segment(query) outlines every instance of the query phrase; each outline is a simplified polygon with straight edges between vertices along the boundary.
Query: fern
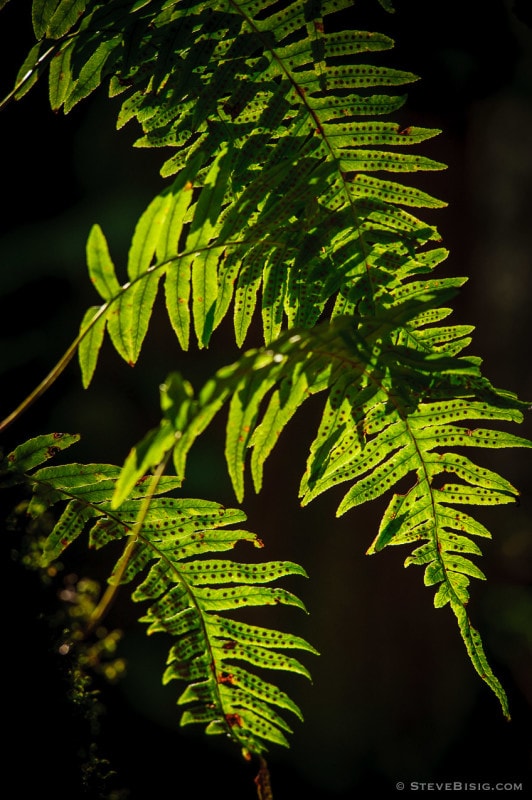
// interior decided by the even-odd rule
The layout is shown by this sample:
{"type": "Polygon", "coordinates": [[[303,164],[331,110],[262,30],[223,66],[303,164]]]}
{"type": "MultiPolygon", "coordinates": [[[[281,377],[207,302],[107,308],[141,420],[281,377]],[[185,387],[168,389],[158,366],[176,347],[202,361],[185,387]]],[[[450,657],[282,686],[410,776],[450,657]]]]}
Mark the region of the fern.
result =
{"type": "MultiPolygon", "coordinates": [[[[303,604],[292,592],[266,585],[286,576],[306,574],[302,568],[291,562],[241,563],[204,556],[233,549],[240,542],[251,542],[256,548],[264,545],[254,534],[242,529],[219,530],[246,520],[243,513],[211,501],[162,497],[181,483],[177,478],[155,474],[151,480],[139,480],[129,492],[127,501],[116,508],[112,500],[121,468],[103,464],[49,466],[35,469],[54,454],[75,442],[80,437],[57,434],[40,436],[15,449],[2,463],[2,482],[8,486],[29,479],[35,488],[27,510],[30,517],[38,517],[60,502],[66,505],[44,543],[41,567],[52,565],[77,538],[88,530],[89,547],[97,549],[125,539],[126,545],[109,579],[110,587],[123,586],[141,578],[132,592],[132,600],[145,604],[145,612],[139,619],[148,625],[148,634],[163,632],[173,637],[163,681],[179,680],[188,682],[177,703],[187,706],[181,717],[181,724],[204,723],[208,734],[225,734],[237,742],[246,754],[262,754],[270,742],[288,746],[284,732],[292,730],[275,708],[287,710],[302,718],[300,708],[276,686],[234,662],[298,673],[310,679],[310,673],[298,660],[279,651],[298,649],[316,653],[314,648],[299,637],[229,619],[222,612],[256,606],[283,604],[305,609],[303,604]]],[[[88,626],[89,631],[95,626],[102,612],[98,607],[88,626]]]]}
{"type": "Polygon", "coordinates": [[[143,604],[148,633],[163,632],[173,640],[163,681],[184,680],[182,724],[203,723],[207,733],[228,735],[248,757],[259,756],[258,796],[270,796],[265,753],[270,744],[288,745],[284,710],[303,717],[296,703],[259,673],[265,668],[311,676],[306,667],[285,650],[317,651],[302,638],[233,619],[226,611],[280,603],[306,609],[295,595],[270,583],[306,572],[293,562],[236,562],[211,557],[245,542],[262,546],[255,534],[227,526],[245,521],[244,512],[211,501],[167,496],[186,484],[188,453],[220,412],[226,413],[225,460],[237,502],[245,502],[248,478],[256,492],[264,492],[264,466],[282,434],[307,399],[320,395],[322,404],[300,485],[301,505],[345,485],[337,516],[377,498],[388,498],[386,509],[368,554],[396,544],[411,547],[404,565],[423,565],[425,585],[435,587],[434,606],[451,606],[471,663],[510,717],[507,694],[491,668],[468,610],[470,578],[485,579],[472,557],[482,555],[474,537],[490,537],[488,529],[460,506],[489,506],[515,502],[520,492],[503,477],[468,458],[468,448],[530,448],[531,441],[504,430],[504,425],[521,423],[527,405],[513,393],[493,386],[482,373],[480,357],[464,354],[472,340],[473,326],[448,323],[451,302],[466,279],[435,274],[448,255],[435,226],[417,218],[418,211],[441,209],[447,204],[403,180],[409,174],[444,169],[444,164],[407,151],[441,132],[385,120],[403,107],[407,96],[398,93],[418,76],[388,66],[381,55],[394,47],[388,35],[343,26],[350,0],[239,1],[87,0],[34,0],[32,18],[36,42],[23,65],[9,98],[21,99],[47,68],[50,108],[67,113],[104,84],[118,104],[117,128],[133,123],[141,130],[136,146],[164,149],[160,177],[170,180],[143,212],[133,232],[123,276],[115,265],[103,229],[95,222],[86,244],[87,269],[99,302],[87,308],[72,346],[34,392],[0,426],[2,430],[46,390],[76,354],[84,388],[89,389],[106,335],[123,361],[137,364],[161,290],[179,349],[206,348],[231,311],[239,360],[220,368],[197,392],[176,370],[161,386],[162,421],[133,446],[122,467],[105,464],[42,466],[45,460],[76,441],[77,436],[44,435],[17,446],[1,465],[3,486],[29,482],[34,489],[28,512],[34,516],[63,507],[44,544],[42,565],[51,564],[86,532],[92,548],[124,544],[105,595],[88,626],[91,631],[119,586],[133,585],[132,599],[143,604]],[[260,319],[260,343],[244,351],[253,320],[260,319]]]}
{"type": "MultiPolygon", "coordinates": [[[[176,149],[160,170],[165,177],[179,173],[173,184],[151,203],[139,222],[129,251],[127,284],[118,285],[110,257],[106,253],[104,286],[96,278],[105,249],[98,227],[88,241],[89,268],[96,287],[108,305],[104,315],[113,344],[127,362],[136,364],[147,329],[159,281],[163,278],[169,318],[183,349],[189,346],[191,319],[199,346],[205,346],[233,302],[236,344],[244,343],[256,306],[259,289],[263,287],[262,318],[266,343],[280,335],[285,318],[290,325],[314,325],[330,298],[342,290],[324,279],[339,237],[351,230],[349,245],[351,270],[357,261],[361,272],[374,247],[370,237],[362,234],[367,226],[391,236],[397,229],[419,243],[437,237],[436,231],[419,222],[402,208],[445,205],[420,190],[368,174],[442,169],[444,165],[422,156],[406,154],[400,149],[432,137],[439,131],[366,120],[398,110],[406,98],[381,91],[417,80],[414,74],[366,64],[362,56],[392,48],[390,37],[363,31],[325,32],[327,19],[352,4],[347,0],[323,2],[321,11],[300,1],[270,13],[270,3],[222,3],[209,6],[174,3],[157,13],[152,4],[111,3],[93,9],[64,41],[60,40],[50,66],[50,100],[53,109],[69,111],[108,77],[111,96],[125,96],[118,118],[118,128],[135,118],[145,132],[136,145],[176,149]],[[187,46],[174,58],[176,37],[187,37],[187,46]],[[310,284],[314,289],[308,298],[304,290],[310,284]]],[[[104,324],[100,316],[97,331],[84,349],[94,353],[104,324]]],[[[92,373],[84,358],[84,381],[87,386],[92,373]]],[[[91,309],[83,323],[95,320],[91,309]]]]}
{"type": "MultiPolygon", "coordinates": [[[[261,491],[264,464],[284,429],[305,400],[321,392],[328,394],[317,433],[310,447],[307,469],[301,481],[300,499],[304,506],[323,492],[350,481],[351,485],[338,507],[337,515],[392,491],[399,484],[405,491],[391,496],[378,533],[367,553],[375,553],[388,545],[413,544],[416,548],[404,563],[425,565],[425,585],[439,585],[433,602],[437,608],[449,603],[457,618],[461,634],[475,669],[497,695],[505,715],[510,716],[505,692],[489,666],[478,634],[467,615],[469,577],[484,579],[483,573],[465,554],[480,555],[480,549],[468,536],[490,537],[488,530],[471,516],[452,507],[456,505],[495,505],[514,502],[520,494],[505,478],[473,462],[459,451],[465,447],[495,448],[530,447],[531,441],[500,430],[453,424],[478,420],[522,422],[524,404],[512,393],[498,390],[481,376],[476,358],[451,359],[438,353],[427,355],[421,350],[394,346],[383,337],[381,328],[360,338],[354,336],[352,318],[338,318],[333,325],[290,334],[267,351],[250,351],[237,364],[221,370],[200,392],[197,400],[188,406],[189,422],[186,433],[174,447],[174,464],[177,476],[185,474],[188,451],[226,401],[229,405],[225,451],[227,466],[237,498],[243,502],[246,464],[249,451],[254,488],[261,491]],[[367,350],[374,340],[379,356],[373,369],[367,350]],[[445,483],[449,475],[462,483],[445,483]],[[410,486],[403,482],[411,476],[410,486]]],[[[125,464],[120,498],[127,495],[135,481],[153,464],[140,458],[135,448],[125,464]]],[[[167,420],[148,436],[155,441],[162,436],[167,420]]],[[[447,327],[442,335],[446,346],[455,340],[447,327]]],[[[463,326],[456,326],[455,336],[462,341],[463,326]]],[[[170,379],[179,386],[178,375],[170,379]]]]}

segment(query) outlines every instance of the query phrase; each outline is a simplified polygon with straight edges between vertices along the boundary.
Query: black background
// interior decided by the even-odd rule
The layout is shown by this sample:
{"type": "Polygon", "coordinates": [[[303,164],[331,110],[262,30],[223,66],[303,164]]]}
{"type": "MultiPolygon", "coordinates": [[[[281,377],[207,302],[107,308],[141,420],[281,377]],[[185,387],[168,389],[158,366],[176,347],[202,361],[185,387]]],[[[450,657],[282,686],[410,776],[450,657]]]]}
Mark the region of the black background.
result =
{"type": "MultiPolygon", "coordinates": [[[[521,505],[478,511],[495,536],[482,544],[487,582],[472,585],[471,614],[484,639],[490,662],[508,692],[513,721],[505,722],[495,699],[470,666],[451,613],[433,609],[431,591],[423,586],[421,570],[402,568],[407,552],[394,550],[369,558],[364,554],[375,534],[382,505],[359,509],[337,520],[334,514],[340,495],[323,497],[304,510],[297,505],[297,487],[319,407],[315,406],[287,429],[284,441],[265,467],[265,492],[258,498],[249,490],[248,524],[266,543],[265,558],[290,558],[305,565],[311,580],[293,585],[309,609],[309,617],[281,609],[276,625],[307,637],[322,654],[304,659],[313,676],[313,684],[290,677],[283,684],[304,710],[305,724],[295,721],[290,750],[269,754],[275,800],[397,796],[396,782],[421,782],[518,783],[530,792],[532,759],[531,594],[532,561],[530,460],[526,451],[481,454],[485,464],[511,480],[522,492],[521,505]]],[[[454,304],[453,321],[476,325],[472,351],[484,358],[484,372],[495,384],[532,399],[529,322],[532,272],[532,37],[528,3],[397,0],[393,17],[368,0],[352,6],[356,27],[386,31],[397,41],[390,63],[420,75],[401,114],[406,123],[443,129],[441,135],[423,146],[423,152],[448,165],[448,170],[419,178],[418,185],[447,201],[449,206],[432,217],[451,253],[442,273],[471,277],[454,304]]],[[[253,779],[256,769],[223,741],[206,739],[201,730],[178,729],[177,685],[160,686],[167,644],[146,637],[131,611],[118,606],[129,627],[121,651],[128,662],[127,677],[114,687],[96,683],[103,706],[96,735],[84,715],[67,700],[66,662],[57,656],[48,614],[55,608],[55,588],[44,591],[36,576],[16,563],[19,533],[3,532],[3,604],[4,775],[20,796],[95,797],[135,800],[195,796],[237,800],[255,797],[253,779]],[[95,777],[85,795],[79,776],[92,740],[116,774],[102,783],[95,777]]],[[[54,364],[73,339],[85,308],[97,300],[86,277],[84,246],[91,224],[99,222],[108,236],[115,263],[123,265],[136,219],[162,183],[158,176],[160,153],[132,148],[136,130],[114,131],[116,108],[100,91],[66,116],[50,112],[44,82],[18,103],[8,105],[0,114],[2,197],[0,252],[1,417],[10,412],[54,364]]],[[[77,365],[72,363],[54,387],[6,433],[1,444],[5,451],[31,435],[56,430],[83,433],[73,459],[121,463],[130,448],[158,418],[158,385],[171,369],[178,368],[196,384],[234,355],[230,328],[221,328],[208,352],[180,354],[163,312],[154,319],[137,368],[132,371],[106,346],[89,392],[82,390],[77,365]]],[[[223,466],[223,419],[192,455],[188,494],[235,504],[223,466]]],[[[0,85],[6,95],[32,40],[29,2],[11,1],[0,13],[0,85]]],[[[530,419],[515,433],[531,435],[530,419]]]]}

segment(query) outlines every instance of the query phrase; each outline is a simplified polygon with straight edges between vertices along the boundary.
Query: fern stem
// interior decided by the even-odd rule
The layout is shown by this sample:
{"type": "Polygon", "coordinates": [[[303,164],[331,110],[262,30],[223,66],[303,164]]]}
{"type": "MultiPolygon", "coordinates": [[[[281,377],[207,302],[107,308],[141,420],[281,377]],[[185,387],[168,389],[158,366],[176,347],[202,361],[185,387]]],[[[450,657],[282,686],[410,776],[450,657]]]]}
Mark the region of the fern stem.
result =
{"type": "Polygon", "coordinates": [[[273,795],[271,787],[270,772],[266,760],[260,756],[259,761],[260,766],[259,771],[254,780],[257,787],[257,794],[258,800],[273,800],[273,795]]]}
{"type": "Polygon", "coordinates": [[[121,580],[127,568],[130,559],[137,544],[142,527],[148,513],[150,505],[156,491],[161,478],[165,471],[172,450],[169,449],[154,471],[149,488],[142,503],[136,520],[120,561],[119,567],[113,575],[113,584],[109,584],[98,604],[92,613],[85,631],[86,638],[100,622],[109,609],[117,594],[121,584],[121,580]]]}
{"type": "Polygon", "coordinates": [[[71,345],[54,367],[35,389],[19,404],[19,406],[0,422],[0,432],[2,432],[13,422],[49,388],[64,370],[75,354],[79,341],[79,337],[71,345]]]}
{"type": "MultiPolygon", "coordinates": [[[[101,316],[106,314],[112,304],[117,301],[136,283],[157,270],[162,269],[175,261],[188,256],[208,251],[221,246],[215,242],[204,247],[169,258],[152,266],[146,273],[142,273],[122,287],[119,293],[100,306],[94,316],[87,325],[78,335],[52,369],[33,391],[7,416],[0,423],[0,434],[23,413],[40,397],[47,391],[68,365],[74,356],[81,342],[101,316]]],[[[228,242],[223,246],[242,246],[247,244],[245,240],[228,242]]]]}
{"type": "Polygon", "coordinates": [[[65,369],[75,355],[80,343],[90,330],[95,322],[108,310],[109,303],[106,303],[101,306],[85,329],[81,331],[52,369],[35,389],[6,417],[0,423],[0,434],[38,399],[55,381],[65,369]]]}
{"type": "Polygon", "coordinates": [[[63,45],[63,39],[57,42],[40,56],[33,68],[29,69],[16,84],[13,88],[0,102],[0,112],[14,99],[16,95],[24,86],[36,72],[42,71],[43,68],[47,66],[46,61],[50,55],[54,55],[56,50],[63,45]]]}
{"type": "MultiPolygon", "coordinates": [[[[292,86],[308,115],[313,121],[315,130],[322,138],[331,158],[335,165],[351,209],[356,227],[361,230],[360,218],[356,201],[352,198],[347,190],[347,179],[341,168],[333,147],[321,123],[320,117],[312,107],[306,96],[306,92],[298,82],[292,71],[287,67],[284,60],[279,55],[275,47],[272,47],[267,37],[265,37],[257,26],[253,17],[242,9],[240,5],[233,0],[229,0],[231,5],[242,17],[253,33],[261,42],[265,50],[269,51],[272,57],[276,62],[281,72],[292,86]]],[[[369,278],[370,268],[368,260],[369,248],[364,237],[361,233],[360,240],[368,282],[368,292],[371,296],[372,310],[376,309],[372,282],[369,278]]]]}

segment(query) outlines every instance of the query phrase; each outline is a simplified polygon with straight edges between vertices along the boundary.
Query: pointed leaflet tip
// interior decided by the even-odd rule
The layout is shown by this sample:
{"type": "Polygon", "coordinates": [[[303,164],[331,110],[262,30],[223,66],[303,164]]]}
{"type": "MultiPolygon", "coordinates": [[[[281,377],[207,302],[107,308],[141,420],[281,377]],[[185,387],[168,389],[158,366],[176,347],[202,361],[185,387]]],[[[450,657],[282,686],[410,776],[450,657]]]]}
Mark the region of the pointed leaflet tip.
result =
{"type": "Polygon", "coordinates": [[[507,696],[499,681],[494,674],[489,665],[484,651],[480,635],[476,629],[472,626],[464,606],[451,600],[451,606],[457,618],[461,635],[472,663],[475,669],[480,676],[487,684],[494,693],[500,702],[503,714],[507,720],[511,720],[507,696]]]}

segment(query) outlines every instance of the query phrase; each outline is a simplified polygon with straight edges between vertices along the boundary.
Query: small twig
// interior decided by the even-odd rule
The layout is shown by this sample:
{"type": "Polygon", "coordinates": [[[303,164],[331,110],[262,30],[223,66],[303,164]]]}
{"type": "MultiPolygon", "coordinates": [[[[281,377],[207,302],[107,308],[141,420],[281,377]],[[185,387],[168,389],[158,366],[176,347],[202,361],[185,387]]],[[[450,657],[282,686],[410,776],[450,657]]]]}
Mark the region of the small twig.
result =
{"type": "Polygon", "coordinates": [[[259,758],[260,768],[254,780],[257,787],[257,792],[258,800],[273,800],[273,795],[271,787],[270,772],[266,760],[262,757],[259,758]]]}
{"type": "Polygon", "coordinates": [[[63,43],[62,39],[48,48],[38,59],[32,68],[29,68],[27,71],[9,93],[5,97],[0,100],[0,111],[2,111],[12,100],[16,98],[16,95],[33,76],[36,72],[39,73],[46,66],[46,62],[49,58],[57,50],[59,45],[63,43]]]}
{"type": "Polygon", "coordinates": [[[170,448],[166,453],[153,474],[148,491],[143,501],[123,554],[120,560],[120,565],[113,577],[113,584],[109,585],[91,615],[85,631],[86,638],[100,622],[109,609],[117,594],[121,584],[121,580],[126,570],[134,550],[138,542],[141,531],[152,500],[160,480],[166,468],[171,451],[170,448]]]}
{"type": "Polygon", "coordinates": [[[0,433],[4,430],[35,402],[40,397],[44,394],[61,374],[76,354],[79,345],[82,340],[87,334],[95,323],[106,311],[109,304],[105,302],[97,311],[86,327],[81,331],[46,377],[41,382],[19,405],[19,406],[0,422],[0,433]]]}

